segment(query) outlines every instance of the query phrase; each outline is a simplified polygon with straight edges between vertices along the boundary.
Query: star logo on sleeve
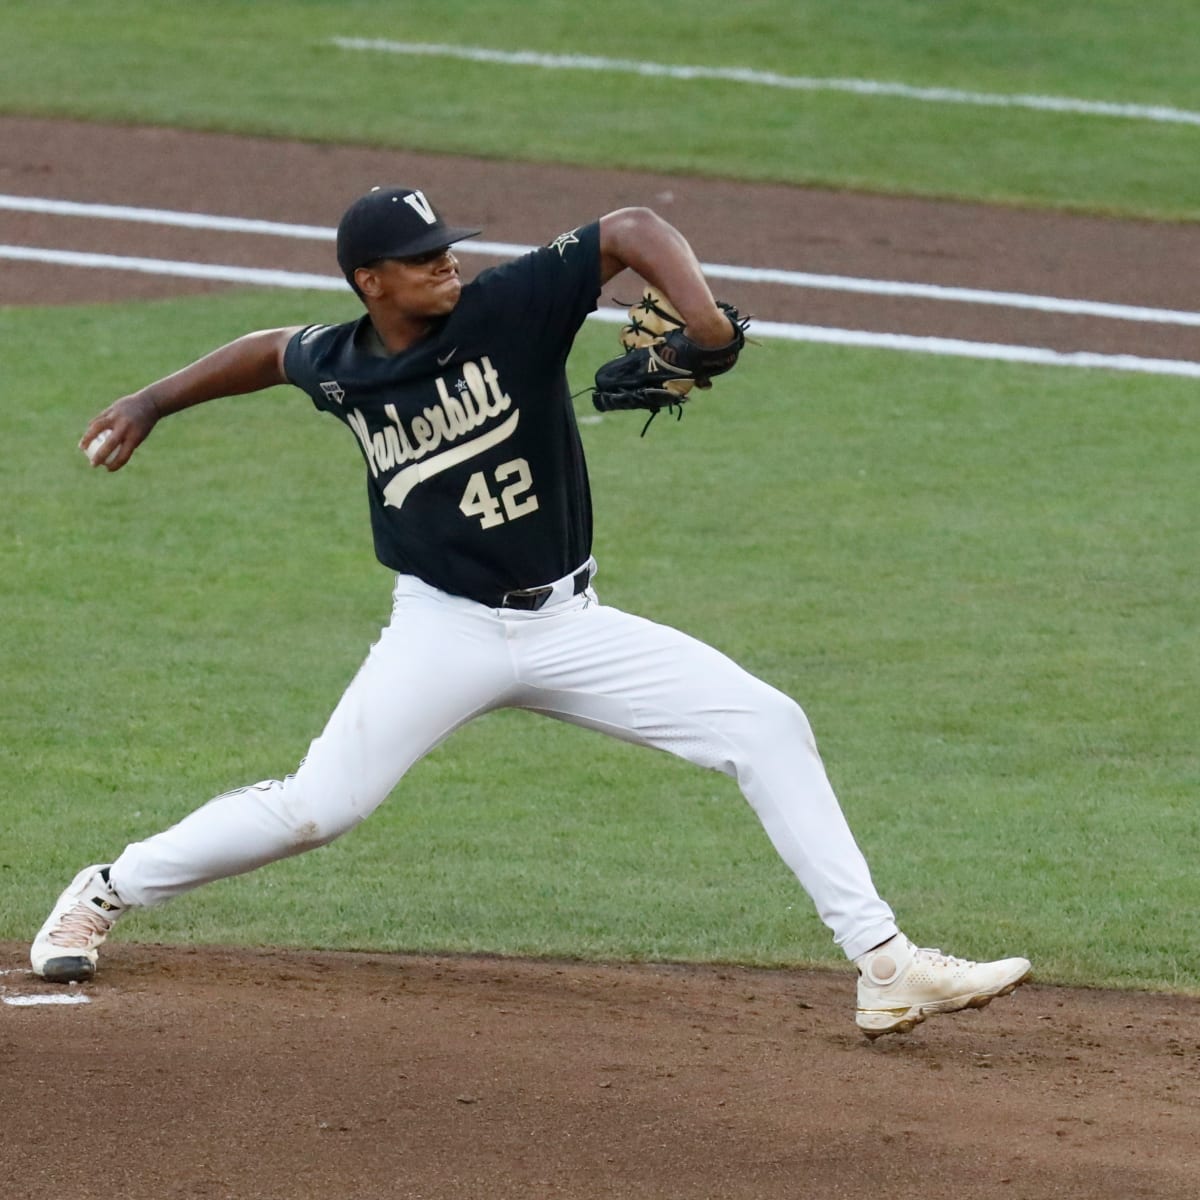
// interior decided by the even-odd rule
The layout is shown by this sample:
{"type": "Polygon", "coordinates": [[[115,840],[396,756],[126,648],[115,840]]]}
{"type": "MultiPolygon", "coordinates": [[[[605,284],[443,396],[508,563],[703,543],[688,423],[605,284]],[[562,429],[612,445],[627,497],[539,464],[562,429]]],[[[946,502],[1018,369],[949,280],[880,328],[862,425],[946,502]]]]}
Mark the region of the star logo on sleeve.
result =
{"type": "Polygon", "coordinates": [[[565,256],[566,247],[572,244],[579,244],[579,240],[576,235],[576,229],[559,234],[549,245],[549,247],[558,251],[561,257],[565,256]]]}

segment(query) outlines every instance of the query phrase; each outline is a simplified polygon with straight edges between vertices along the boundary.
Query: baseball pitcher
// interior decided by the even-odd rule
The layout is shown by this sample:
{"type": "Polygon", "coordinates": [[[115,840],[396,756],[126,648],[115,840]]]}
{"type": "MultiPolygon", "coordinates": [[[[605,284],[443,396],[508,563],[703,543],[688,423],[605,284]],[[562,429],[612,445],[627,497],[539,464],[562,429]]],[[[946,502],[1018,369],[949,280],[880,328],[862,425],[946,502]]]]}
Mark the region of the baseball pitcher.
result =
{"type": "Polygon", "coordinates": [[[800,706],[714,649],[682,633],[603,604],[595,588],[589,479],[564,370],[575,336],[608,281],[630,268],[653,288],[632,312],[623,352],[598,370],[592,399],[599,410],[681,408],[691,390],[734,368],[744,345],[745,318],[714,299],[693,252],[679,231],[647,208],[616,210],[464,285],[452,247],[480,230],[448,226],[420,189],[376,188],[349,205],[337,229],[337,262],[366,311],[349,323],[301,325],[250,333],[109,406],[89,423],[81,443],[95,466],[119,472],[162,418],[205,401],[291,383],[348,429],[363,455],[376,557],[395,575],[392,617],[294,774],[216,797],[167,830],[126,847],[111,863],[85,867],[63,892],[31,947],[32,970],[49,981],[87,981],[96,971],[98,948],[125,913],[330,842],[371,815],[415,762],[473,718],[502,706],[518,707],[664,751],[732,777],[843,951],[859,968],[856,1023],[870,1037],[909,1030],[929,1015],[985,1005],[1025,981],[1031,968],[1024,957],[977,963],[914,946],[899,930],[847,826],[800,706]]]}

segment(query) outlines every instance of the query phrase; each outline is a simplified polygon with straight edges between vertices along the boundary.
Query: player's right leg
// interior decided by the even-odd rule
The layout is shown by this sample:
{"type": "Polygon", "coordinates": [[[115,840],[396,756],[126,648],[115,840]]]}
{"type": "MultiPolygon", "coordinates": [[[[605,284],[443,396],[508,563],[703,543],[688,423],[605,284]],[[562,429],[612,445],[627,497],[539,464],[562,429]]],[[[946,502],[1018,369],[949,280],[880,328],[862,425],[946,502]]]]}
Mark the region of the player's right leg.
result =
{"type": "Polygon", "coordinates": [[[131,845],[107,867],[88,867],[63,892],[30,949],[33,972],[58,983],[90,979],[96,970],[97,951],[117,919],[133,908],[155,905],[211,881],[240,874],[330,842],[365,819],[384,800],[411,765],[469,719],[503,702],[512,681],[512,665],[501,628],[485,609],[444,595],[412,579],[398,582],[392,623],[385,629],[296,772],[282,780],[268,780],[218,796],[165,831],[131,845]]]}

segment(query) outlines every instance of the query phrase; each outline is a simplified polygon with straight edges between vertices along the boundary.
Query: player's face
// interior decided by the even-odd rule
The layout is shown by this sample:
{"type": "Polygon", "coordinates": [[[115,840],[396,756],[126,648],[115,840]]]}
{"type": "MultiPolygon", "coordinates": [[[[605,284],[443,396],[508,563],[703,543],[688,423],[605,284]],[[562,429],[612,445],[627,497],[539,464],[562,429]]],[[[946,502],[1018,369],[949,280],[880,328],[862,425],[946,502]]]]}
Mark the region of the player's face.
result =
{"type": "Polygon", "coordinates": [[[370,279],[360,279],[360,285],[372,299],[395,308],[404,316],[412,318],[431,318],[446,315],[457,305],[462,287],[458,261],[448,246],[408,258],[395,258],[379,260],[368,267],[370,279]]]}

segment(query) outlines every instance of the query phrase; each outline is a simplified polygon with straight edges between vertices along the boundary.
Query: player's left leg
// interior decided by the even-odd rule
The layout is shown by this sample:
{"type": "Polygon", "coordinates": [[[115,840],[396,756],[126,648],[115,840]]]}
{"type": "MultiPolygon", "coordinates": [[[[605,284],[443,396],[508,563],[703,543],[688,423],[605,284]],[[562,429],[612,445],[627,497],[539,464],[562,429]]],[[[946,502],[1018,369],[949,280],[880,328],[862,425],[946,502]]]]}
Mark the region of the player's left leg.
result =
{"type": "Polygon", "coordinates": [[[673,629],[595,603],[522,623],[514,640],[524,688],[521,706],[665,751],[735,778],[774,846],[806,891],[840,947],[861,968],[858,1023],[868,1035],[907,1030],[930,1013],[980,1006],[1015,987],[1030,971],[1024,958],[979,964],[919,949],[900,934],[889,906],[881,899],[829,781],[806,716],[794,700],[750,674],[715,649],[673,629]]]}
{"type": "Polygon", "coordinates": [[[524,688],[521,706],[677,755],[693,763],[733,776],[756,813],[773,845],[813,900],[819,914],[848,956],[854,958],[898,933],[891,909],[879,896],[828,779],[805,714],[793,700],[748,673],[720,652],[678,631],[594,602],[553,617],[517,616],[514,642],[524,688]]]}

